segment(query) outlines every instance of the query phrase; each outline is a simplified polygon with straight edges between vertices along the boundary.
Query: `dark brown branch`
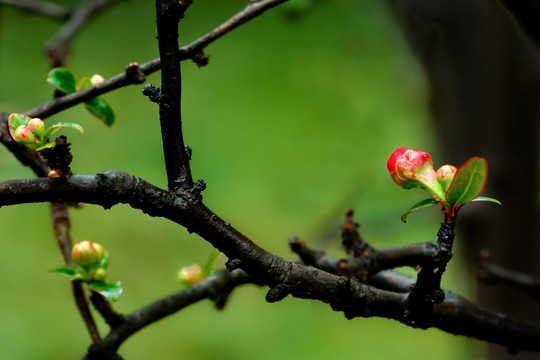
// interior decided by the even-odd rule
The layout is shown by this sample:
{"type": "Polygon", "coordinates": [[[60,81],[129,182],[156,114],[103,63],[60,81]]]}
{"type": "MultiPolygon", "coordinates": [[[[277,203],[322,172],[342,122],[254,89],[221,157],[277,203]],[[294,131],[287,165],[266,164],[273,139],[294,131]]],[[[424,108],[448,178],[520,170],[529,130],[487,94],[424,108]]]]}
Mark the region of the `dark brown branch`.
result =
{"type": "Polygon", "coordinates": [[[112,307],[108,300],[103,296],[99,293],[95,291],[91,291],[90,299],[92,303],[95,308],[102,316],[109,326],[113,329],[123,324],[125,320],[123,316],[117,313],[112,307]]]}
{"type": "Polygon", "coordinates": [[[79,31],[90,19],[101,11],[106,9],[110,5],[118,1],[116,0],[95,0],[90,2],[86,2],[80,5],[70,12],[68,21],[64,25],[54,36],[47,40],[44,46],[44,50],[51,60],[52,66],[54,67],[61,66],[67,53],[67,48],[69,43],[72,39],[79,31]]]}
{"type": "Polygon", "coordinates": [[[408,301],[409,305],[410,314],[412,321],[418,322],[430,317],[433,310],[433,305],[442,302],[444,299],[445,293],[440,287],[442,276],[452,256],[452,246],[455,235],[454,230],[455,222],[449,223],[445,221],[441,226],[439,230],[437,243],[438,247],[438,251],[434,261],[430,263],[424,263],[418,275],[416,283],[411,289],[408,301]]]}
{"type": "Polygon", "coordinates": [[[529,295],[536,300],[540,300],[540,280],[532,275],[508,269],[496,264],[488,263],[487,260],[488,253],[484,250],[480,256],[481,256],[477,277],[479,281],[489,284],[502,284],[510,286],[529,295]]]}
{"type": "Polygon", "coordinates": [[[417,323],[407,314],[411,306],[406,293],[381,290],[362,284],[354,278],[345,278],[308,266],[292,263],[264,250],[213,213],[200,202],[200,198],[190,191],[183,191],[176,194],[156,187],[135,176],[115,171],[108,171],[94,176],[77,175],[57,181],[50,179],[15,180],[0,182],[0,206],[31,202],[66,201],[80,201],[109,207],[119,203],[125,203],[150,215],[163,217],[175,222],[198,234],[232,259],[237,259],[233,263],[244,270],[260,283],[270,286],[267,301],[278,301],[289,295],[300,298],[319,300],[329,304],[335,311],[343,311],[347,318],[377,316],[390,318],[415,327],[435,327],[451,333],[464,335],[507,346],[513,350],[525,350],[540,351],[540,324],[516,320],[497,313],[483,310],[460,297],[446,293],[447,300],[433,306],[433,312],[417,323]]]}
{"type": "Polygon", "coordinates": [[[440,241],[413,244],[405,246],[385,249],[381,248],[375,249],[362,239],[358,231],[359,224],[355,223],[353,218],[354,212],[350,209],[345,212],[345,220],[342,226],[341,233],[343,247],[350,256],[350,258],[340,260],[337,265],[338,274],[357,277],[364,282],[371,276],[383,270],[391,269],[402,266],[409,266],[415,268],[431,268],[440,267],[441,263],[448,260],[446,255],[446,248],[440,241]]]}
{"type": "MultiPolygon", "coordinates": [[[[289,242],[290,249],[297,254],[305,265],[309,265],[333,274],[340,275],[345,275],[343,267],[344,265],[343,260],[339,260],[328,256],[322,251],[309,249],[305,244],[295,237],[290,237],[289,242]]],[[[409,292],[410,288],[414,285],[416,279],[391,271],[378,271],[365,279],[365,283],[381,289],[396,292],[409,292]]],[[[349,264],[350,275],[359,278],[358,273],[363,273],[363,268],[354,268],[355,264],[349,264]]]]}
{"type": "Polygon", "coordinates": [[[163,146],[168,184],[170,190],[179,188],[186,189],[191,187],[193,182],[189,165],[189,158],[185,150],[182,130],[181,109],[181,82],[180,53],[178,47],[178,23],[192,1],[156,0],[156,10],[159,52],[162,65],[161,78],[161,90],[159,96],[159,111],[163,146]]]}
{"type": "Polygon", "coordinates": [[[244,272],[240,271],[235,271],[231,273],[227,271],[219,271],[213,276],[197,284],[192,287],[159,300],[150,305],[122,318],[122,320],[113,326],[110,333],[98,344],[91,346],[88,352],[83,359],[91,360],[92,359],[105,359],[114,358],[116,352],[119,347],[127,338],[146,326],[163,318],[177,312],[186,307],[194,303],[207,298],[213,299],[224,293],[229,293],[237,286],[251,282],[251,277],[244,272]]]}
{"type": "Polygon", "coordinates": [[[62,19],[66,18],[70,15],[71,11],[67,8],[57,4],[50,2],[46,1],[32,0],[0,0],[0,3],[11,5],[15,6],[22,10],[27,11],[34,12],[53,17],[62,19]]]}
{"type": "Polygon", "coordinates": [[[91,312],[90,312],[82,284],[78,281],[72,281],[72,290],[74,298],[80,313],[88,330],[93,343],[96,344],[100,342],[101,338],[99,334],[91,312]]]}
{"type": "MultiPolygon", "coordinates": [[[[85,89],[61,97],[50,101],[38,107],[29,110],[23,113],[31,117],[38,117],[43,119],[75,105],[116,89],[129,85],[140,83],[133,80],[134,79],[124,72],[107,79],[101,83],[85,89]]],[[[179,49],[180,53],[180,60],[190,59],[198,53],[205,47],[242,24],[261,14],[265,11],[288,0],[264,0],[259,2],[249,5],[224,23],[209,33],[187,45],[179,49]]],[[[142,74],[147,75],[151,74],[161,69],[161,62],[159,58],[140,65],[140,70],[142,74]]]]}

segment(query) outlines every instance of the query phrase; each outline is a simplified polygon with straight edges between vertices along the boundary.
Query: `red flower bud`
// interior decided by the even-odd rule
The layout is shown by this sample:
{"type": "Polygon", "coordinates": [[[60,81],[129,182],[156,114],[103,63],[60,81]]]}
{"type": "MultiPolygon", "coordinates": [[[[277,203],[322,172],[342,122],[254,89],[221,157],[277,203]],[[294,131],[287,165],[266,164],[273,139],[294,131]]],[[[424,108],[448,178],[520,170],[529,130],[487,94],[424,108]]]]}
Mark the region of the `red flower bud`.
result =
{"type": "Polygon", "coordinates": [[[438,200],[444,199],[444,192],[441,186],[438,182],[436,174],[434,170],[430,154],[422,151],[402,147],[395,150],[388,160],[387,165],[388,169],[393,180],[396,184],[406,189],[417,187],[427,190],[432,196],[438,200]]]}

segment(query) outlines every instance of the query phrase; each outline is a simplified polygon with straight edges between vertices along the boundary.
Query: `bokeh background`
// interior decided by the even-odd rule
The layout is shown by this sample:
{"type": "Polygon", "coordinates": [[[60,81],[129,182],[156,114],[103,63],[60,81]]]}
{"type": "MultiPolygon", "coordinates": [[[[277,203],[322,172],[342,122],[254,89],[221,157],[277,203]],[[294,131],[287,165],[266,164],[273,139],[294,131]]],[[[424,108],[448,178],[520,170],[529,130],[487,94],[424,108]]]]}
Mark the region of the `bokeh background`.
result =
{"type": "MultiPolygon", "coordinates": [[[[186,143],[193,149],[192,165],[194,177],[204,179],[208,185],[203,194],[205,204],[266,249],[293,260],[286,239],[294,233],[313,247],[341,257],[339,228],[345,208],[354,207],[363,237],[375,247],[389,247],[434,239],[441,219],[436,209],[418,212],[404,225],[399,216],[424,195],[417,191],[404,191],[393,184],[386,171],[386,160],[395,147],[408,146],[432,152],[436,166],[446,162],[439,157],[426,103],[430,93],[421,71],[385,1],[317,1],[307,10],[293,16],[291,5],[273,9],[205,48],[211,63],[202,69],[190,61],[183,62],[183,116],[186,143]]],[[[216,311],[210,301],[202,301],[137,333],[122,346],[119,353],[129,360],[153,358],[160,359],[393,359],[458,359],[480,357],[484,344],[435,330],[416,330],[387,319],[347,319],[323,303],[289,298],[275,304],[265,303],[263,287],[246,286],[236,289],[224,311],[216,311]]],[[[83,355],[90,340],[71,297],[71,288],[65,278],[47,272],[63,262],[53,237],[48,203],[1,208],[0,295],[0,357],[6,359],[74,359],[83,355]]],[[[213,249],[204,240],[167,220],[151,218],[122,204],[106,211],[90,204],[71,212],[73,239],[101,242],[111,254],[109,280],[121,280],[125,291],[114,307],[125,314],[181,289],[175,276],[181,266],[205,262],[213,249]]],[[[143,83],[104,95],[116,113],[117,123],[109,130],[79,106],[50,117],[47,122],[74,121],[84,125],[85,135],[68,130],[62,131],[72,143],[74,173],[91,174],[108,169],[127,171],[159,186],[166,187],[157,107],[141,94],[143,83]]],[[[130,61],[142,63],[158,57],[153,1],[123,1],[92,21],[73,42],[66,66],[78,77],[97,73],[107,77],[120,73],[130,61]]],[[[20,113],[50,100],[53,90],[45,81],[49,65],[41,50],[44,42],[59,29],[59,21],[4,6],[0,8],[0,111],[20,113]]],[[[180,24],[180,42],[185,45],[214,28],[243,7],[246,1],[195,1],[180,24]]],[[[6,149],[0,148],[0,180],[34,177],[6,149]]],[[[443,287],[471,296],[459,257],[450,262],[443,287]]],[[[147,81],[159,87],[159,73],[149,76],[147,81]]],[[[220,268],[226,259],[221,255],[215,266],[220,268]]],[[[104,335],[108,326],[99,323],[104,335]]]]}

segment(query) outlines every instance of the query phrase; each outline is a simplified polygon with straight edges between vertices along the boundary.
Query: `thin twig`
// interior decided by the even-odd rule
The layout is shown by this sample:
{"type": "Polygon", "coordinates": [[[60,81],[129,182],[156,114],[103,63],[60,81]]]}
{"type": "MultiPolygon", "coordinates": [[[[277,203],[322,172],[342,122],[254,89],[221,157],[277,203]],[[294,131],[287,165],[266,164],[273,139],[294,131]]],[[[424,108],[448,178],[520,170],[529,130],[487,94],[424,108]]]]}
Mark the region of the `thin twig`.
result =
{"type": "MultiPolygon", "coordinates": [[[[101,83],[61,97],[50,101],[42,105],[29,110],[23,113],[31,117],[38,117],[43,119],[82,102],[89,100],[97,96],[125,86],[139,83],[124,72],[107,79],[101,83]]],[[[244,9],[210,32],[189,44],[179,49],[180,53],[180,61],[189,59],[199,52],[205,47],[227,33],[246,22],[261,14],[265,11],[288,0],[264,0],[249,5],[244,9]]],[[[144,75],[149,75],[161,69],[161,60],[158,58],[138,66],[144,75]]]]}
{"type": "Polygon", "coordinates": [[[78,281],[74,280],[76,281],[72,281],[72,289],[74,298],[78,308],[90,334],[93,344],[98,344],[101,340],[101,338],[98,331],[96,326],[92,315],[89,309],[88,305],[82,284],[78,281]]]}
{"type": "Polygon", "coordinates": [[[27,11],[34,12],[53,17],[62,19],[66,18],[71,14],[71,10],[63,6],[50,2],[46,1],[32,0],[0,0],[0,3],[16,6],[22,10],[27,11]]]}
{"type": "Polygon", "coordinates": [[[477,277],[479,281],[489,284],[504,284],[512,287],[530,296],[538,301],[540,298],[540,279],[529,274],[511,270],[499,265],[488,262],[489,253],[486,249],[480,252],[479,261],[479,268],[477,272],[477,277]]]}
{"type": "MultiPolygon", "coordinates": [[[[64,203],[51,202],[51,208],[52,220],[56,239],[64,259],[65,264],[69,265],[73,265],[71,254],[71,250],[72,244],[69,231],[70,223],[68,212],[68,205],[64,203]]],[[[89,309],[84,291],[83,286],[79,281],[72,281],[72,290],[76,305],[83,319],[92,340],[94,344],[98,343],[101,339],[93,317],[89,309]]]]}
{"type": "Polygon", "coordinates": [[[216,274],[189,288],[163,298],[143,308],[123,317],[121,322],[112,327],[111,331],[99,344],[91,346],[88,353],[82,358],[87,360],[94,359],[107,359],[108,354],[115,354],[120,345],[129,337],[146,326],[177,312],[190,305],[204,299],[213,299],[221,293],[230,293],[235,287],[252,282],[252,278],[243,271],[235,271],[231,273],[223,269],[216,274]]]}
{"type": "Polygon", "coordinates": [[[60,29],[56,34],[45,42],[44,49],[45,53],[49,56],[53,67],[61,66],[67,53],[67,46],[72,39],[79,31],[90,19],[101,11],[106,9],[109,5],[113,4],[119,0],[95,0],[93,1],[84,3],[75,8],[70,14],[69,19],[60,29]]]}

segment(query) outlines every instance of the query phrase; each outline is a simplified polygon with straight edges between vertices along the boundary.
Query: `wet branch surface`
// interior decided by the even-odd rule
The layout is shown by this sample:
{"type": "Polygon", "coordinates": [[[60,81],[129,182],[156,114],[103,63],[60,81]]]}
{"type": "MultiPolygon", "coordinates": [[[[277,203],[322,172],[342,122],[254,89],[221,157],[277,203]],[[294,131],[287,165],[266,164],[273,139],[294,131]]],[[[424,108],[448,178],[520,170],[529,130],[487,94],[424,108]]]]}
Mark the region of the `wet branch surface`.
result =
{"type": "Polygon", "coordinates": [[[161,88],[158,95],[152,97],[159,105],[159,112],[164,156],[169,189],[182,188],[188,188],[192,186],[192,180],[188,154],[185,149],[182,131],[181,110],[181,82],[180,53],[178,47],[178,24],[192,1],[157,0],[156,5],[159,52],[162,64],[161,79],[161,88]]]}
{"type": "MultiPolygon", "coordinates": [[[[158,58],[137,66],[136,71],[125,71],[109,78],[101,83],[52,100],[44,104],[24,112],[25,115],[44,119],[57,113],[73,106],[89,100],[97,96],[130,85],[144,83],[144,77],[162,69],[161,59],[158,58]]],[[[180,61],[199,57],[203,49],[213,42],[234,29],[268,10],[288,0],[263,0],[249,4],[218,27],[189,44],[179,48],[179,53],[180,61]]],[[[0,126],[7,121],[7,116],[0,117],[0,126]]],[[[127,66],[133,68],[136,61],[127,66]]],[[[0,129],[3,134],[3,129],[1,126],[0,129]]]]}
{"type": "MultiPolygon", "coordinates": [[[[259,283],[271,287],[266,297],[269,302],[279,301],[288,295],[300,298],[319,300],[329,304],[334,310],[343,312],[347,318],[376,316],[394,319],[411,326],[424,328],[433,327],[455,334],[460,334],[503,345],[514,351],[521,350],[540,351],[540,324],[518,320],[499,313],[483,310],[460,296],[447,292],[443,301],[433,305],[433,313],[416,324],[409,316],[408,293],[396,289],[406,290],[404,284],[410,283],[410,279],[395,275],[394,280],[384,272],[379,276],[374,275],[375,280],[394,290],[385,290],[364,284],[357,278],[336,275],[338,261],[325,260],[324,270],[311,266],[290,262],[261,248],[211,211],[202,203],[198,189],[182,190],[177,194],[159,188],[133,175],[115,171],[107,171],[96,175],[74,175],[68,178],[15,180],[0,182],[0,206],[35,202],[82,202],[99,205],[108,208],[117,204],[124,203],[151,216],[164,217],[181,225],[191,232],[195,232],[228,256],[230,269],[241,268],[259,283]],[[336,264],[333,274],[330,264],[336,264]]],[[[313,260],[325,259],[320,251],[318,256],[312,256],[313,260]]],[[[114,327],[110,335],[119,336],[114,327]]],[[[309,252],[305,245],[297,245],[295,245],[309,252]]]]}

